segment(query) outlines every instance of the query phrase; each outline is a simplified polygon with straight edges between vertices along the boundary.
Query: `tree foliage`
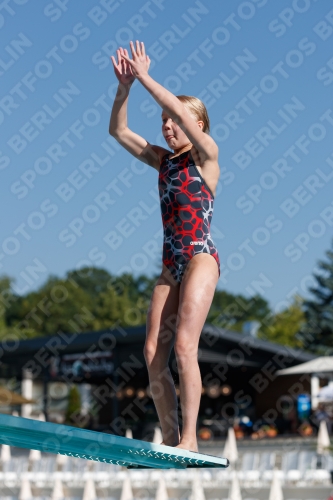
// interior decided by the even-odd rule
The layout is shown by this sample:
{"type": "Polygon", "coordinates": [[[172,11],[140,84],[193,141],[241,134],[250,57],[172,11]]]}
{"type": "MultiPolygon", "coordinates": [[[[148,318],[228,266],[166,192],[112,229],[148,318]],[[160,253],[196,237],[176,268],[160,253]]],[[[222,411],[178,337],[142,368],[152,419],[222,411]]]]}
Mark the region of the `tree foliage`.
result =
{"type": "Polygon", "coordinates": [[[299,333],[299,337],[302,341],[303,345],[308,349],[315,352],[328,355],[333,354],[333,249],[326,252],[327,260],[320,260],[317,265],[318,269],[313,275],[317,285],[308,289],[315,298],[306,300],[303,305],[305,316],[305,322],[299,333]]]}
{"type": "MultiPolygon", "coordinates": [[[[64,278],[52,276],[37,290],[21,296],[15,295],[11,289],[12,280],[4,275],[0,280],[0,340],[9,337],[13,334],[23,339],[54,334],[59,331],[68,332],[78,332],[97,331],[119,325],[126,328],[145,324],[150,300],[158,275],[151,277],[141,275],[135,279],[129,272],[119,276],[113,276],[107,270],[91,267],[86,267],[79,270],[69,271],[64,278]]],[[[245,322],[256,320],[260,322],[259,337],[264,339],[294,347],[304,346],[304,342],[297,333],[305,324],[305,315],[302,310],[303,302],[299,296],[290,306],[277,314],[273,314],[266,300],[259,295],[249,298],[240,294],[234,295],[222,290],[216,290],[206,322],[228,330],[241,332],[245,322]]],[[[321,292],[321,298],[327,300],[330,294],[321,292]]],[[[322,285],[329,285],[330,283],[320,278],[322,285]]],[[[332,281],[333,268],[330,275],[332,281]]]]}
{"type": "Polygon", "coordinates": [[[241,332],[242,330],[243,323],[252,320],[256,320],[263,322],[265,317],[271,312],[267,301],[258,295],[251,298],[246,298],[241,295],[234,295],[225,291],[216,290],[210,310],[207,318],[207,322],[226,329],[241,332]]]}
{"type": "Polygon", "coordinates": [[[288,346],[302,348],[303,346],[302,340],[299,338],[298,333],[305,321],[305,316],[302,307],[303,301],[302,297],[296,295],[291,305],[280,312],[274,314],[267,318],[265,323],[261,325],[258,336],[263,339],[288,346]]]}
{"type": "Polygon", "coordinates": [[[151,295],[156,278],[148,278],[142,275],[135,279],[131,274],[125,274],[119,277],[115,277],[103,269],[87,267],[77,271],[69,271],[63,280],[51,275],[38,290],[22,296],[16,295],[10,290],[11,284],[10,278],[4,277],[0,280],[0,295],[3,299],[2,306],[0,310],[0,340],[12,333],[17,334],[22,339],[40,336],[51,335],[59,331],[68,332],[80,332],[101,330],[118,324],[124,327],[144,325],[151,295]],[[11,299],[5,300],[10,295],[11,299]]]}

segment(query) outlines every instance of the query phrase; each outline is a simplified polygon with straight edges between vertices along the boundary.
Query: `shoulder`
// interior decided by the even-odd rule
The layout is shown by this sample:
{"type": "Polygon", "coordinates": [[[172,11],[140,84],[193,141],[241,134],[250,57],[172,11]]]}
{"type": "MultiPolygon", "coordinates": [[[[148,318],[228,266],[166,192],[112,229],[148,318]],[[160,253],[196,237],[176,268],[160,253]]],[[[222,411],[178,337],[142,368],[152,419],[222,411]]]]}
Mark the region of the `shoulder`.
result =
{"type": "Polygon", "coordinates": [[[162,147],[155,145],[151,145],[151,147],[158,156],[160,161],[162,161],[162,158],[166,155],[168,155],[172,153],[172,152],[162,147]]]}
{"type": "MultiPolygon", "coordinates": [[[[170,155],[172,152],[162,147],[155,145],[150,145],[150,146],[158,158],[158,168],[161,164],[163,159],[166,155],[170,155]]],[[[158,169],[159,171],[159,168],[158,169]]]]}
{"type": "Polygon", "coordinates": [[[196,166],[200,166],[202,168],[209,164],[210,170],[214,170],[218,174],[220,170],[218,160],[218,148],[215,142],[213,140],[213,144],[210,149],[210,153],[208,156],[205,151],[198,150],[194,145],[190,151],[193,160],[196,166]]]}
{"type": "Polygon", "coordinates": [[[166,149],[159,146],[150,144],[151,143],[146,142],[146,145],[141,152],[139,159],[144,162],[148,164],[158,171],[160,170],[160,166],[163,158],[166,154],[170,154],[170,151],[166,150],[166,149]]]}

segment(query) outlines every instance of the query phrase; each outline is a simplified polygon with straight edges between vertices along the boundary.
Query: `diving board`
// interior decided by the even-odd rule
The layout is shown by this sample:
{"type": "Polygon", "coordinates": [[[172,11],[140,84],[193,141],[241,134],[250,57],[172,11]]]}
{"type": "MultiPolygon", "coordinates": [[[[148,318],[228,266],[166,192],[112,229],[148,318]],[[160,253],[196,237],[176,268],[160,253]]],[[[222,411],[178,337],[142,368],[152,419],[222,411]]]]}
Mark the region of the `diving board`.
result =
{"type": "Polygon", "coordinates": [[[19,417],[0,414],[0,443],[18,447],[39,450],[43,452],[52,453],[124,466],[131,469],[140,468],[176,469],[195,468],[226,468],[229,464],[229,459],[212,456],[171,447],[94,431],[81,429],[75,427],[19,417]]]}

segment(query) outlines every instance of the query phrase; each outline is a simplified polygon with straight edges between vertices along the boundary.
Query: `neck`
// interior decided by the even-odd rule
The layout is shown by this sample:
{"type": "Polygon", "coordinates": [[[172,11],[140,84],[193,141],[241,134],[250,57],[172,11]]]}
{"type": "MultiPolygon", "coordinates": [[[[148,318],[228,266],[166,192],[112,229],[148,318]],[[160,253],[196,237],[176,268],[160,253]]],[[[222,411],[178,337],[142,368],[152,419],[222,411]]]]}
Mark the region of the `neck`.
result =
{"type": "Polygon", "coordinates": [[[188,151],[192,148],[192,144],[190,143],[186,144],[188,145],[183,146],[183,147],[178,149],[174,149],[174,151],[173,155],[176,156],[177,156],[183,153],[184,152],[188,151]]]}

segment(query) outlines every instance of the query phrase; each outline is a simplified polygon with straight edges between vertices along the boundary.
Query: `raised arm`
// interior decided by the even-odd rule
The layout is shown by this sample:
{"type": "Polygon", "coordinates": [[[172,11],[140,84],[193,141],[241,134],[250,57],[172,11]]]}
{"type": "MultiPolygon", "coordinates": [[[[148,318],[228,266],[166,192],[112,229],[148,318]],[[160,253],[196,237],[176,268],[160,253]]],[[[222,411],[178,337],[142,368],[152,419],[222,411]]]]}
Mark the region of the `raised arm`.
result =
{"type": "Polygon", "coordinates": [[[214,140],[208,134],[204,133],[192,117],[190,116],[182,102],[174,95],[153,79],[148,73],[148,68],[144,63],[146,57],[144,44],[137,42],[135,48],[133,42],[130,42],[130,45],[133,59],[131,60],[127,53],[123,56],[131,66],[132,73],[148,91],[165,112],[174,120],[185,133],[191,142],[205,159],[217,161],[218,155],[218,148],[214,140]]]}
{"type": "MultiPolygon", "coordinates": [[[[119,83],[110,118],[109,133],[128,151],[134,156],[140,160],[158,170],[160,165],[161,159],[167,150],[163,148],[149,144],[145,139],[128,128],[127,121],[127,108],[129,93],[135,78],[131,71],[130,66],[122,56],[128,55],[127,51],[123,49],[117,49],[118,64],[113,56],[111,57],[114,67],[115,73],[118,79],[119,83]]],[[[148,60],[147,64],[149,68],[148,60]]]]}

